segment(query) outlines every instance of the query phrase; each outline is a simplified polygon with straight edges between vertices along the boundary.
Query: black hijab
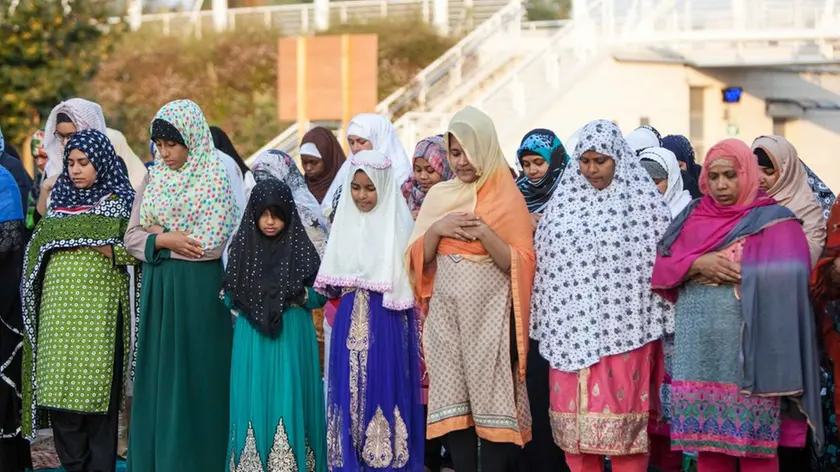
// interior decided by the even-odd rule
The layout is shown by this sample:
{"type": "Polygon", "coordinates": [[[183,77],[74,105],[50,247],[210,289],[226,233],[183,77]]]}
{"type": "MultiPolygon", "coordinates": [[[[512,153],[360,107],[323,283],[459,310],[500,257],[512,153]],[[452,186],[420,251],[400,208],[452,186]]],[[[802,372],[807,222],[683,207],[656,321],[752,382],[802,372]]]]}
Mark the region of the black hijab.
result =
{"type": "Polygon", "coordinates": [[[215,148],[223,152],[235,160],[243,175],[244,176],[250,170],[237,151],[229,137],[222,129],[217,126],[210,126],[210,129],[215,148]]]}
{"type": "Polygon", "coordinates": [[[255,328],[268,337],[278,338],[282,331],[282,314],[289,305],[302,302],[306,287],[312,287],[320,266],[320,259],[302,224],[290,189],[285,183],[273,178],[259,180],[253,189],[240,226],[232,242],[228,253],[229,259],[222,286],[228,294],[234,308],[239,309],[255,328]],[[258,227],[258,220],[267,208],[285,222],[285,227],[277,236],[270,238],[264,235],[258,227]]]}

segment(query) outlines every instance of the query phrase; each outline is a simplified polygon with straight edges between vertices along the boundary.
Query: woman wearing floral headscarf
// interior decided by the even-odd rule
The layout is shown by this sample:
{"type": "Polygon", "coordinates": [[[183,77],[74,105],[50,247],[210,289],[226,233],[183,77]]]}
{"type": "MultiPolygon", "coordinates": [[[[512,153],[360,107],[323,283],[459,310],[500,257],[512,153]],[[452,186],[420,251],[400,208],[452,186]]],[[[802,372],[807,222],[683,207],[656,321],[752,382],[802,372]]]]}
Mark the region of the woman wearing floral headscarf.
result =
{"type": "Polygon", "coordinates": [[[231,315],[218,298],[222,279],[221,253],[237,222],[238,212],[225,167],[216,156],[208,125],[198,105],[188,99],[167,103],[151,122],[151,137],[156,142],[157,160],[135,202],[126,238],[126,246],[133,255],[144,262],[137,351],[138,358],[129,446],[128,471],[217,470],[225,460],[228,438],[229,382],[232,336],[231,315]]]}
{"type": "Polygon", "coordinates": [[[444,139],[440,136],[433,136],[422,139],[416,146],[412,161],[413,165],[411,177],[402,184],[402,192],[415,220],[429,189],[438,183],[450,180],[454,175],[450,167],[444,147],[444,139]]]}
{"type": "Polygon", "coordinates": [[[610,456],[613,472],[647,471],[649,444],[647,429],[649,421],[657,417],[659,387],[664,375],[660,339],[673,331],[673,306],[650,291],[649,284],[655,257],[655,245],[670,223],[670,214],[661,196],[616,125],[603,119],[588,124],[583,128],[570,165],[536,232],[537,271],[533,289],[531,337],[539,341],[541,354],[550,362],[551,418],[555,441],[566,453],[566,460],[572,472],[601,470],[604,456],[610,456]]]}
{"type": "Polygon", "coordinates": [[[297,210],[300,215],[304,229],[317,250],[319,255],[323,255],[329,231],[329,222],[323,215],[319,203],[309,190],[305,180],[293,159],[290,155],[280,150],[272,149],[262,153],[255,159],[251,168],[256,182],[270,176],[285,183],[292,190],[297,210]]]}
{"type": "Polygon", "coordinates": [[[123,239],[135,194],[128,177],[107,136],[97,130],[84,130],[74,134],[65,147],[65,164],[51,191],[49,210],[37,226],[26,250],[22,287],[25,332],[23,351],[23,430],[26,438],[33,439],[37,430],[39,413],[49,412],[57,451],[63,467],[68,471],[107,470],[116,462],[118,412],[130,362],[129,279],[126,267],[137,263],[124,248],[123,239]]]}
{"type": "Polygon", "coordinates": [[[778,446],[804,447],[808,424],[818,445],[823,443],[817,346],[812,310],[807,288],[810,259],[807,241],[798,221],[790,210],[781,206],[759,189],[757,160],[747,145],[737,139],[727,139],[713,146],[706,155],[700,182],[704,197],[693,202],[668,229],[659,246],[651,286],[658,293],[675,302],[677,314],[673,362],[672,405],[670,430],[672,450],[699,451],[698,470],[734,471],[739,467],[742,472],[779,470],[778,446]],[[805,414],[808,422],[789,419],[781,409],[781,398],[786,397],[805,414]]]}

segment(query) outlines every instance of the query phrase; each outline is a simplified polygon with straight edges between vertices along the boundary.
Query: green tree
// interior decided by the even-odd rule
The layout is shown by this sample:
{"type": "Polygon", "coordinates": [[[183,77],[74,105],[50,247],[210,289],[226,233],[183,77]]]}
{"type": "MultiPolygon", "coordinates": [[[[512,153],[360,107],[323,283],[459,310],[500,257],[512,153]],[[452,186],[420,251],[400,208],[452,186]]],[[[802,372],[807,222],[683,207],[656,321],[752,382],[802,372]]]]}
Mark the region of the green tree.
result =
{"type": "Polygon", "coordinates": [[[101,0],[21,0],[17,2],[0,0],[0,35],[3,39],[0,48],[0,123],[7,140],[19,147],[34,130],[42,126],[52,107],[61,101],[75,96],[96,73],[100,63],[106,60],[113,41],[122,29],[121,25],[108,25],[106,19],[120,12],[113,11],[115,2],[101,0]]]}

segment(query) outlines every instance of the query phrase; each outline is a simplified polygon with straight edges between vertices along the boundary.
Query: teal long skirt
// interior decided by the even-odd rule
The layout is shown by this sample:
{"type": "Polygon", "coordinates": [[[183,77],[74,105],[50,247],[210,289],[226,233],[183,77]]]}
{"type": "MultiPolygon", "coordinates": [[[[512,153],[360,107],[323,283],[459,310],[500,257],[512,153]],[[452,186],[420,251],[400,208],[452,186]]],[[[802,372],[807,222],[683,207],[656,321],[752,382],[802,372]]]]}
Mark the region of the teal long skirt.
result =
{"type": "Polygon", "coordinates": [[[153,263],[144,263],[140,304],[140,323],[137,344],[137,361],[129,441],[128,472],[221,472],[226,470],[225,457],[228,434],[229,381],[232,338],[231,315],[219,299],[222,271],[221,261],[193,262],[156,257],[153,263]]]}
{"type": "Polygon", "coordinates": [[[318,345],[310,311],[293,306],[284,312],[282,332],[277,339],[268,338],[259,332],[242,316],[238,317],[235,325],[230,384],[230,440],[228,446],[228,470],[326,472],[326,434],[323,389],[320,373],[318,345]]]}

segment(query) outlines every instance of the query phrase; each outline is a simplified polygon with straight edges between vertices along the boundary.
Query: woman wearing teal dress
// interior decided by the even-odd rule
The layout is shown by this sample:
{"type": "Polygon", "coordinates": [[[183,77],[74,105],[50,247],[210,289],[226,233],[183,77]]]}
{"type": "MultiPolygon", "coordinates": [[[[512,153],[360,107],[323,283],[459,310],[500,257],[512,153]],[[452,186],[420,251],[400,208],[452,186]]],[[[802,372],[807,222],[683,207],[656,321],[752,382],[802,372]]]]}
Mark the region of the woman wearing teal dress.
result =
{"type": "Polygon", "coordinates": [[[136,371],[129,440],[128,470],[135,472],[208,472],[221,470],[227,448],[230,364],[232,332],[229,312],[218,298],[223,274],[220,255],[238,220],[237,209],[224,165],[216,156],[208,125],[198,105],[186,99],[165,104],[152,121],[151,134],[156,146],[156,163],[138,192],[125,238],[126,246],[133,255],[143,261],[136,371]]]}
{"type": "Polygon", "coordinates": [[[116,459],[118,415],[129,350],[129,276],[126,268],[136,263],[123,246],[123,239],[135,195],[126,172],[106,135],[96,130],[83,130],[74,134],[65,145],[63,169],[52,185],[47,213],[39,222],[26,250],[21,293],[24,301],[23,386],[23,434],[30,440],[34,438],[42,414],[48,413],[53,429],[56,449],[63,468],[69,472],[102,472],[114,470],[116,459]]]}
{"type": "Polygon", "coordinates": [[[320,259],[304,228],[290,188],[281,181],[267,175],[257,179],[240,226],[229,249],[229,260],[223,284],[225,302],[238,315],[236,320],[230,378],[230,434],[227,463],[229,471],[270,472],[326,472],[326,431],[323,392],[316,335],[310,311],[322,307],[326,299],[311,289],[318,271],[320,259]]]}

